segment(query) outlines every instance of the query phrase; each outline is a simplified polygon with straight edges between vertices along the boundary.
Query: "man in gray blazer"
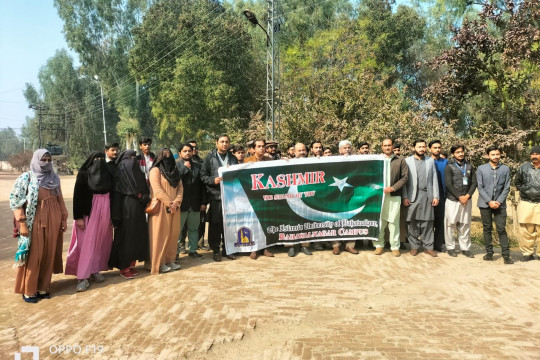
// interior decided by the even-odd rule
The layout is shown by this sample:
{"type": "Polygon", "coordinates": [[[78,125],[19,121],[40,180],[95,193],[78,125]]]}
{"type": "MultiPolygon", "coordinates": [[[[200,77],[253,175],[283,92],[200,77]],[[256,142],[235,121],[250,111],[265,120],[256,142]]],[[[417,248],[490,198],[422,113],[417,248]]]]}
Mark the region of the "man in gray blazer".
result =
{"type": "Polygon", "coordinates": [[[403,204],[406,208],[406,219],[408,226],[408,237],[411,247],[411,255],[416,256],[418,253],[418,248],[422,245],[425,253],[433,257],[437,257],[437,253],[433,250],[434,242],[433,225],[435,217],[434,208],[439,202],[439,190],[436,169],[433,159],[429,157],[425,157],[426,147],[426,140],[416,140],[413,144],[414,150],[414,154],[405,160],[409,168],[409,180],[402,193],[403,204]]]}
{"type": "Polygon", "coordinates": [[[477,188],[479,193],[478,202],[478,206],[480,210],[483,227],[483,232],[486,254],[483,258],[486,261],[494,261],[493,255],[494,253],[492,242],[493,222],[495,222],[502,254],[504,260],[504,264],[513,264],[510,255],[509,243],[506,228],[506,220],[507,216],[506,199],[510,190],[510,170],[508,166],[500,163],[501,152],[499,148],[495,146],[491,146],[486,150],[489,160],[489,162],[478,167],[476,174],[478,183],[477,188]]]}

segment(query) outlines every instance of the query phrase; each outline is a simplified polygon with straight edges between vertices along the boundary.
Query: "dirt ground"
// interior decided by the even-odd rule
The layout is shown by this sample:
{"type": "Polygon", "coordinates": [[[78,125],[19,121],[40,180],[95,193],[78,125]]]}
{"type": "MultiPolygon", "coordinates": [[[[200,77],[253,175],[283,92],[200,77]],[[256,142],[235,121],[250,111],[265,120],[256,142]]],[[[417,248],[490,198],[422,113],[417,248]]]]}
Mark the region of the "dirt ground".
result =
{"type": "MultiPolygon", "coordinates": [[[[483,262],[483,248],[474,245],[475,258],[452,258],[445,254],[432,258],[422,253],[414,257],[405,252],[399,259],[386,252],[380,257],[365,249],[357,256],[346,253],[335,257],[329,250],[316,252],[310,257],[301,254],[290,259],[284,250],[276,249],[276,258],[262,257],[255,261],[243,255],[235,261],[213,262],[209,252],[202,261],[181,256],[181,271],[152,276],[139,265],[141,276],[127,282],[114,271],[105,272],[106,282],[99,284],[93,283],[85,293],[75,293],[76,280],[71,276],[53,275],[52,299],[26,305],[13,291],[15,272],[12,259],[17,244],[11,235],[12,227],[8,200],[15,175],[0,174],[0,221],[2,228],[0,245],[0,359],[13,359],[22,346],[37,346],[42,359],[285,359],[540,359],[540,261],[520,262],[521,254],[512,252],[515,265],[504,265],[498,252],[494,262],[483,262]]],[[[74,177],[62,177],[62,186],[68,209],[71,209],[74,177]]],[[[66,257],[71,231],[71,225],[64,237],[64,262],[66,257]]],[[[29,353],[23,353],[20,360],[33,359],[29,353]]]]}

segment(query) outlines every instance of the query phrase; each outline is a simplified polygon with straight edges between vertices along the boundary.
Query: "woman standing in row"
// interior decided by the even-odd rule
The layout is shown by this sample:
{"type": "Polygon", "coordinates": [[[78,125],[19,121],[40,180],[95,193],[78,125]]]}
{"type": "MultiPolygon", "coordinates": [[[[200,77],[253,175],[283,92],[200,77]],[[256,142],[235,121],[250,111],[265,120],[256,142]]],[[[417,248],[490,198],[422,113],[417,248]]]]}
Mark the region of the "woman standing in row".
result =
{"type": "Polygon", "coordinates": [[[23,301],[30,303],[35,303],[40,299],[50,298],[49,289],[53,273],[62,273],[62,237],[67,227],[66,222],[68,215],[63,198],[58,175],[54,172],[50,153],[45,149],[40,149],[34,152],[30,166],[30,171],[24,173],[17,178],[10,196],[10,206],[14,213],[15,218],[20,224],[18,240],[18,249],[14,260],[18,266],[14,292],[22,294],[23,301]]]}
{"type": "Polygon", "coordinates": [[[111,215],[113,226],[115,227],[113,244],[109,261],[109,268],[120,268],[120,276],[126,279],[131,279],[140,274],[134,268],[136,261],[143,261],[148,259],[148,225],[146,221],[145,207],[149,200],[149,193],[145,177],[139,166],[135,150],[125,150],[118,157],[116,161],[118,168],[115,174],[111,215]]]}
{"type": "Polygon", "coordinates": [[[105,161],[105,154],[100,152],[93,152],[81,167],[77,175],[74,191],[73,202],[73,212],[74,222],[70,247],[68,253],[65,272],[66,275],[76,275],[78,280],[76,291],[85,291],[89,285],[88,281],[91,276],[98,283],[104,281],[104,276],[98,272],[108,270],[108,262],[112,246],[113,232],[111,223],[110,200],[110,193],[112,189],[112,179],[105,161]]]}
{"type": "Polygon", "coordinates": [[[159,200],[159,208],[156,214],[149,216],[150,250],[151,274],[156,274],[180,269],[180,266],[175,261],[177,250],[177,240],[180,234],[180,207],[183,196],[183,187],[179,173],[175,160],[170,149],[165,148],[158,152],[158,153],[150,171],[149,177],[151,192],[151,197],[159,200]]]}

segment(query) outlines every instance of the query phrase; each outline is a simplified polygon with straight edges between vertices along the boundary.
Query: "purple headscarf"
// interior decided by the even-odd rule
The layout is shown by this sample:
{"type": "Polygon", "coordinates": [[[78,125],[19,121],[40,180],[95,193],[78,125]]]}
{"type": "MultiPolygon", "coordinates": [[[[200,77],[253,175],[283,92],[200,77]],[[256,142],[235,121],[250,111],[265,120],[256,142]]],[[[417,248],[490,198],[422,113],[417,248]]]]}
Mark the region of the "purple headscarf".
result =
{"type": "Polygon", "coordinates": [[[45,149],[39,149],[34,152],[31,162],[30,167],[31,171],[35,174],[39,182],[39,186],[47,189],[54,190],[53,193],[58,193],[57,189],[60,184],[60,180],[57,174],[54,172],[52,162],[47,162],[41,161],[42,157],[46,154],[50,156],[49,150],[45,149]]]}

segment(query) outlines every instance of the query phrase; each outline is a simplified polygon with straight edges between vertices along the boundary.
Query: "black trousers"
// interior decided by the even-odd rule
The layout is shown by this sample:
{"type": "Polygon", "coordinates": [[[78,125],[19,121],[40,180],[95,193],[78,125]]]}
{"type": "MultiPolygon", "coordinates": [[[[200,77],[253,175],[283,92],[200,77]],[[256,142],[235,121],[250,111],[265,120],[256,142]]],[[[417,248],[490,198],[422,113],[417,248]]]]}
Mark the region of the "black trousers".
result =
{"type": "Polygon", "coordinates": [[[439,218],[436,213],[434,223],[434,249],[439,252],[442,251],[442,247],[445,243],[444,224],[444,216],[440,217],[439,218]]]}
{"type": "Polygon", "coordinates": [[[222,246],[222,255],[227,256],[224,241],[224,237],[223,216],[222,211],[221,200],[212,200],[210,203],[209,218],[209,222],[208,243],[210,247],[214,254],[218,254],[220,251],[220,246],[222,246]]]}
{"type": "Polygon", "coordinates": [[[503,257],[509,257],[510,255],[509,244],[506,229],[506,221],[507,213],[506,209],[502,209],[480,208],[482,224],[483,224],[483,234],[485,245],[486,253],[493,254],[492,234],[493,230],[493,221],[495,222],[497,234],[498,234],[503,257]]]}

